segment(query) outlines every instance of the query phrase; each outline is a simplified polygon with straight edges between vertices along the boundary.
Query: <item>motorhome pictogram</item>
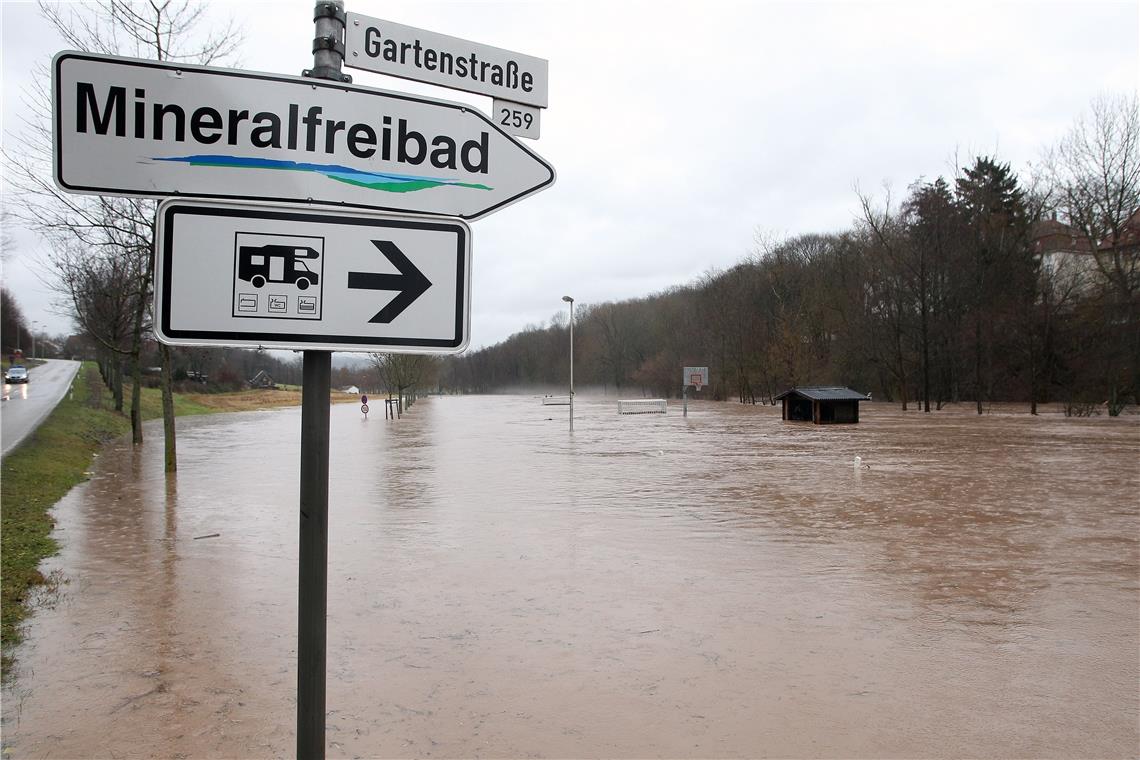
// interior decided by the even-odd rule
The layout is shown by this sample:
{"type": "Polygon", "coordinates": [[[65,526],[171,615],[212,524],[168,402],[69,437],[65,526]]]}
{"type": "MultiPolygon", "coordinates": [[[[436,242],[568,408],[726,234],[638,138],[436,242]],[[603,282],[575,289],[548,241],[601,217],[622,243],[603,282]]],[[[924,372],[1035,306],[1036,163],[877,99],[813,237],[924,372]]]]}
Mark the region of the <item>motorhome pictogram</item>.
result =
{"type": "Polygon", "coordinates": [[[315,248],[284,245],[265,245],[261,246],[243,246],[239,248],[237,279],[249,282],[254,288],[261,288],[267,283],[295,284],[299,290],[306,290],[309,286],[318,284],[320,277],[305,264],[304,259],[317,259],[320,254],[315,248]]]}

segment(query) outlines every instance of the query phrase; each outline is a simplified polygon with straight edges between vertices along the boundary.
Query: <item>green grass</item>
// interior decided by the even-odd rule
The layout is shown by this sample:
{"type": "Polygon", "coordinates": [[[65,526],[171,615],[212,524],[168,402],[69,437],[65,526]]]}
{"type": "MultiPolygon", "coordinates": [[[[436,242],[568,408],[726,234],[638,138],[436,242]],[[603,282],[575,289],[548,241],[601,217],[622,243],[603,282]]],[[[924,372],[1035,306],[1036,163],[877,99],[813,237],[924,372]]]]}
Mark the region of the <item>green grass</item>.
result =
{"type": "MultiPolygon", "coordinates": [[[[144,420],[157,419],[162,417],[162,402],[160,389],[143,387],[141,395],[141,402],[142,416],[144,420]]],[[[174,399],[175,417],[213,413],[213,409],[205,405],[198,403],[179,394],[175,394],[174,399]]],[[[131,385],[125,383],[124,390],[124,411],[129,417],[131,385]]]]}
{"type": "Polygon", "coordinates": [[[66,396],[44,423],[4,460],[0,468],[0,629],[3,677],[7,679],[12,665],[11,650],[19,641],[19,624],[28,614],[27,602],[30,589],[45,580],[37,568],[42,559],[55,553],[58,547],[51,537],[53,521],[47,511],[73,487],[84,480],[93,456],[102,444],[129,431],[129,419],[113,411],[112,396],[101,386],[95,366],[86,362],[78,372],[71,396],[66,396]],[[92,399],[92,382],[97,399],[92,399]]]}

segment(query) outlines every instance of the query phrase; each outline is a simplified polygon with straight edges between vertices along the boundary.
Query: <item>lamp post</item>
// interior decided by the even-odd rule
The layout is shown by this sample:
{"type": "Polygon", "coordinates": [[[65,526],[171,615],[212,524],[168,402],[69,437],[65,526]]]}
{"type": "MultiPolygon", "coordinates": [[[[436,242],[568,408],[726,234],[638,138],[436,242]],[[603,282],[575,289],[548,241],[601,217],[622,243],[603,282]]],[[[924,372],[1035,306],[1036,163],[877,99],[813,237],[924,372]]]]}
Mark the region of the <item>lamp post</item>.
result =
{"type": "Polygon", "coordinates": [[[569,431],[572,433],[574,429],[574,394],[573,371],[573,336],[574,314],[574,299],[569,296],[563,296],[562,300],[569,303],[570,307],[570,316],[569,320],[570,330],[570,409],[569,431]]]}
{"type": "Polygon", "coordinates": [[[31,322],[32,328],[33,328],[31,332],[32,342],[32,354],[31,358],[35,359],[37,354],[36,351],[36,338],[37,328],[42,327],[39,322],[31,322]]]}

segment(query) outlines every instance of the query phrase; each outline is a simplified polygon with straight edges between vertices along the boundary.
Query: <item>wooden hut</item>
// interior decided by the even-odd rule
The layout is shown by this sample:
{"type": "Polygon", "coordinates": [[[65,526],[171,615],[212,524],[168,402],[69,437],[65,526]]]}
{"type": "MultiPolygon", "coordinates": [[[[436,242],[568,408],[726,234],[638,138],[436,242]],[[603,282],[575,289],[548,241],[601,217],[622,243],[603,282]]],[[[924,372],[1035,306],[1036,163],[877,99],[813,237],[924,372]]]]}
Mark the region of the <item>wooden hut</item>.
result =
{"type": "Polygon", "coordinates": [[[265,371],[261,369],[249,382],[249,387],[256,389],[276,389],[277,385],[271,376],[265,371]]]}
{"type": "Polygon", "coordinates": [[[827,386],[808,386],[789,389],[775,398],[782,401],[782,419],[786,421],[810,421],[816,424],[859,423],[859,402],[868,399],[866,395],[845,387],[827,386]]]}

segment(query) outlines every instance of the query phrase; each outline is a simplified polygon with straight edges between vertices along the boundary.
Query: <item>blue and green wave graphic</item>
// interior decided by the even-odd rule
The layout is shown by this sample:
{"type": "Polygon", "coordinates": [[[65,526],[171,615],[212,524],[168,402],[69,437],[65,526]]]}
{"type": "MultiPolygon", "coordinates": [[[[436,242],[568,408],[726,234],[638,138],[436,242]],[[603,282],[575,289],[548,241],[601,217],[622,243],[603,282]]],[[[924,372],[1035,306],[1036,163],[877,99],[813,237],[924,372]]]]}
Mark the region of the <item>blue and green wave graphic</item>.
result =
{"type": "Polygon", "coordinates": [[[384,192],[405,193],[445,186],[460,187],[479,190],[492,190],[489,186],[450,179],[363,171],[335,164],[300,163],[294,161],[204,154],[178,157],[156,157],[151,160],[188,163],[193,166],[216,166],[220,167],[309,172],[320,174],[332,180],[384,192]]]}

